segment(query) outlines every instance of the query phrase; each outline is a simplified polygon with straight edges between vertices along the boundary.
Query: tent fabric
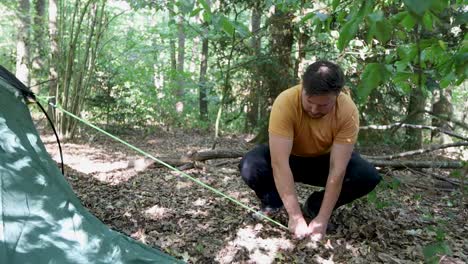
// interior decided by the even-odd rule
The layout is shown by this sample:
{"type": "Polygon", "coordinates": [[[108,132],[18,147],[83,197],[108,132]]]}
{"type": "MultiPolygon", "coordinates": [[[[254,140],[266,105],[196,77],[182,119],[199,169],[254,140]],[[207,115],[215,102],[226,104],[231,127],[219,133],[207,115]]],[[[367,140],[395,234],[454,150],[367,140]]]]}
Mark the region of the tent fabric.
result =
{"type": "Polygon", "coordinates": [[[0,233],[0,263],[10,264],[19,263],[23,264],[58,263],[110,263],[114,264],[125,263],[181,263],[180,261],[156,249],[151,248],[109,228],[83,207],[71,188],[47,152],[33,124],[29,110],[23,100],[21,93],[10,84],[7,79],[0,76],[0,233]]]}

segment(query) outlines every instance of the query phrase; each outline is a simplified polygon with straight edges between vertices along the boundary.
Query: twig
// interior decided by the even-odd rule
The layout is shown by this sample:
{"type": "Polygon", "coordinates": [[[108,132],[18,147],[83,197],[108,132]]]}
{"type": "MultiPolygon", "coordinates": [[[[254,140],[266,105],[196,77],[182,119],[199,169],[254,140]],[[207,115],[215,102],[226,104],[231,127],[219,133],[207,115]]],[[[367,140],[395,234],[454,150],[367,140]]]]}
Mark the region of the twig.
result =
{"type": "Polygon", "coordinates": [[[376,156],[372,156],[360,155],[363,157],[367,159],[378,160],[390,160],[398,158],[417,155],[437,150],[451,147],[468,146],[468,142],[457,142],[459,143],[454,143],[439,145],[433,145],[427,148],[405,152],[400,153],[391,155],[376,156]]]}
{"type": "Polygon", "coordinates": [[[460,186],[460,183],[450,179],[448,179],[439,175],[425,171],[418,169],[407,168],[411,171],[415,173],[417,173],[421,175],[428,175],[438,180],[450,183],[451,184],[456,186],[460,186]]]}
{"type": "Polygon", "coordinates": [[[372,125],[364,126],[360,127],[360,130],[366,130],[371,129],[382,130],[391,129],[395,127],[399,128],[402,127],[416,128],[423,129],[428,129],[433,131],[437,131],[448,135],[465,141],[468,141],[468,137],[465,137],[461,135],[453,133],[452,131],[449,131],[439,127],[423,125],[406,124],[398,123],[393,123],[395,124],[385,125],[372,125]]]}
{"type": "Polygon", "coordinates": [[[375,166],[382,167],[405,168],[435,168],[454,169],[458,169],[463,168],[463,166],[462,162],[454,162],[446,161],[442,162],[424,161],[399,161],[379,160],[375,160],[369,159],[368,161],[375,166]]]}

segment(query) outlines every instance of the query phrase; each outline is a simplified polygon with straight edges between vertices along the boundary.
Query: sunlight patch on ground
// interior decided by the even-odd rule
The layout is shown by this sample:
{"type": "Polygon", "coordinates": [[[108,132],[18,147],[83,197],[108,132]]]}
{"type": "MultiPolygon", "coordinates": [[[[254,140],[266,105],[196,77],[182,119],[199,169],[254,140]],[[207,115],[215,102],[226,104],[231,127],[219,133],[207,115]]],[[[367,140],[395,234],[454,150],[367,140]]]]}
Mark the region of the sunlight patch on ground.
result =
{"type": "Polygon", "coordinates": [[[233,262],[236,255],[240,250],[247,250],[249,253],[250,260],[256,263],[272,263],[280,250],[290,250],[294,247],[290,240],[282,238],[270,238],[264,239],[258,236],[263,228],[263,224],[257,224],[255,227],[249,226],[239,229],[237,236],[234,240],[229,242],[226,247],[219,251],[216,257],[216,261],[223,263],[229,263],[233,262]]]}
{"type": "Polygon", "coordinates": [[[161,220],[170,216],[171,210],[167,208],[161,207],[159,205],[155,205],[149,208],[144,211],[144,215],[153,220],[161,220]]]}
{"type": "MultiPolygon", "coordinates": [[[[103,148],[97,148],[88,144],[84,145],[69,143],[62,144],[64,164],[79,172],[86,174],[90,174],[99,181],[109,183],[116,184],[120,182],[125,181],[133,177],[137,174],[135,170],[128,168],[128,162],[134,157],[127,156],[122,153],[116,152],[110,153],[103,148]]],[[[61,161],[59,152],[57,146],[51,138],[44,138],[43,140],[51,143],[45,145],[53,160],[60,164],[61,161]]]]}

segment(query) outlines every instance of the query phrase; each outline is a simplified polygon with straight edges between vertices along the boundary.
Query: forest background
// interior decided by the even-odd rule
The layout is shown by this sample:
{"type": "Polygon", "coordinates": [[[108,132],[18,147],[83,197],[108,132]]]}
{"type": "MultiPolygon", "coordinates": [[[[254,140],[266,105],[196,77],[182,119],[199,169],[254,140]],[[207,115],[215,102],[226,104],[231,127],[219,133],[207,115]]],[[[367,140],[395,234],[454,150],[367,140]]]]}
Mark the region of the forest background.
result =
{"type": "MultiPolygon", "coordinates": [[[[204,134],[214,142],[224,135],[247,135],[254,142],[266,142],[269,108],[279,92],[299,82],[305,67],[316,60],[325,59],[338,63],[345,71],[347,86],[360,111],[361,131],[357,149],[372,149],[374,154],[384,154],[387,149],[400,150],[435,149],[451,146],[466,146],[468,126],[466,122],[468,113],[466,78],[468,71],[467,7],[462,0],[378,0],[374,1],[300,0],[219,1],[203,0],[132,0],[124,1],[102,0],[20,0],[0,2],[0,64],[16,74],[18,78],[40,96],[46,97],[70,112],[87,119],[111,132],[139,130],[147,135],[160,131],[204,134]]],[[[84,129],[79,122],[50,107],[49,112],[62,138],[72,140],[81,136],[84,129]]],[[[455,159],[462,162],[467,158],[465,153],[455,159]]]]}

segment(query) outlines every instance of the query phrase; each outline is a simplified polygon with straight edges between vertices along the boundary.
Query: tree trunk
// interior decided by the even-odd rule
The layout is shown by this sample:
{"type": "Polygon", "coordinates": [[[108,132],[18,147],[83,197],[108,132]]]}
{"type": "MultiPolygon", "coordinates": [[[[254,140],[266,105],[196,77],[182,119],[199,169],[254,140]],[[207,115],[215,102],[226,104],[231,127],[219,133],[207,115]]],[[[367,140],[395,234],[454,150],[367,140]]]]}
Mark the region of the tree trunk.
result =
{"type": "Polygon", "coordinates": [[[185,95],[184,88],[184,74],[185,52],[185,31],[182,17],[180,17],[177,25],[178,29],[178,46],[177,51],[178,49],[177,64],[177,80],[175,92],[177,102],[176,105],[176,110],[178,113],[182,113],[184,109],[184,93],[185,95]]]}
{"type": "MultiPolygon", "coordinates": [[[[261,70],[259,64],[255,64],[253,67],[252,78],[252,84],[250,88],[248,99],[248,105],[245,132],[252,132],[256,128],[258,124],[259,110],[259,102],[262,84],[260,78],[260,74],[261,70]]],[[[252,10],[251,19],[251,32],[253,36],[251,39],[252,55],[258,58],[261,54],[261,37],[259,33],[261,22],[261,12],[260,8],[257,4],[252,10]]]]}
{"type": "MultiPolygon", "coordinates": [[[[439,99],[432,106],[432,111],[435,115],[440,116],[446,116],[450,120],[453,116],[453,110],[454,112],[453,106],[451,102],[451,93],[450,89],[439,89],[439,99]]],[[[443,120],[436,118],[432,118],[432,126],[438,127],[444,130],[451,130],[452,128],[448,120],[443,120]]],[[[441,134],[437,131],[433,130],[431,133],[431,142],[434,137],[438,137],[440,134],[440,139],[442,144],[451,142],[451,139],[445,134],[441,134]]]]}
{"type": "MultiPolygon", "coordinates": [[[[303,66],[303,62],[305,58],[306,54],[305,48],[310,37],[306,34],[305,29],[304,27],[300,27],[298,30],[297,35],[298,33],[297,42],[297,59],[295,63],[294,71],[294,75],[293,75],[296,82],[299,82],[301,78],[303,71],[304,71],[303,66]]],[[[300,10],[302,17],[305,13],[305,9],[303,8],[305,4],[305,0],[301,0],[301,10],[300,10]]]]}
{"type": "Polygon", "coordinates": [[[46,19],[45,9],[46,5],[45,0],[36,0],[34,6],[35,11],[34,18],[34,23],[33,30],[34,34],[33,43],[34,50],[31,64],[33,72],[31,80],[32,87],[32,91],[37,94],[40,90],[40,86],[35,86],[38,82],[37,79],[43,79],[47,74],[45,66],[44,60],[47,56],[47,52],[45,42],[46,30],[47,28],[45,23],[46,19]]]}
{"type": "MultiPolygon", "coordinates": [[[[423,89],[422,79],[423,75],[421,59],[420,34],[420,25],[418,25],[415,30],[417,50],[418,52],[417,65],[415,65],[416,72],[418,77],[418,82],[416,87],[411,90],[409,106],[408,107],[408,123],[420,125],[424,124],[424,111],[426,99],[423,89]]],[[[417,129],[407,128],[406,134],[409,139],[407,146],[410,149],[422,148],[422,130],[417,129]]]]}
{"type": "Polygon", "coordinates": [[[205,34],[202,41],[201,64],[200,68],[199,91],[199,102],[200,120],[204,121],[208,121],[208,111],[207,90],[208,92],[206,73],[207,73],[208,63],[209,42],[208,41],[208,31],[209,30],[205,29],[205,34]]]}
{"type": "MultiPolygon", "coordinates": [[[[174,76],[177,69],[176,50],[176,46],[174,38],[170,38],[170,42],[169,40],[170,46],[170,55],[171,69],[173,76],[174,76]]],[[[175,24],[175,17],[174,6],[174,2],[173,0],[168,2],[169,16],[169,26],[175,24]]],[[[173,80],[174,79],[170,80],[173,81],[173,80]]]]}
{"type": "MultiPolygon", "coordinates": [[[[422,87],[414,87],[411,91],[409,104],[408,111],[408,117],[407,122],[410,124],[424,124],[424,108],[426,100],[425,96],[421,88],[422,87]]],[[[410,149],[422,148],[422,130],[418,129],[408,128],[407,129],[406,133],[409,139],[408,146],[409,150],[410,149]]]]}
{"type": "MultiPolygon", "coordinates": [[[[286,12],[276,9],[274,14],[270,18],[271,27],[270,30],[270,44],[271,48],[270,53],[271,61],[265,66],[266,78],[266,105],[271,106],[275,98],[284,90],[290,87],[293,82],[293,71],[294,69],[291,58],[292,47],[294,41],[292,29],[292,20],[293,16],[291,12],[286,12]]],[[[268,141],[268,122],[264,120],[260,131],[254,140],[255,142],[262,143],[268,141]]]]}
{"type": "MultiPolygon", "coordinates": [[[[50,40],[49,71],[49,97],[53,98],[57,98],[58,81],[58,77],[57,66],[59,55],[58,32],[57,19],[58,15],[57,10],[57,0],[49,0],[49,36],[50,40]]],[[[56,119],[56,113],[53,107],[49,106],[48,109],[49,116],[55,121],[56,119]]]]}
{"type": "Polygon", "coordinates": [[[29,0],[20,0],[19,3],[19,10],[18,14],[20,23],[18,30],[17,42],[16,51],[17,49],[16,64],[16,71],[15,75],[22,83],[29,87],[30,85],[30,71],[29,73],[30,65],[30,29],[31,25],[30,20],[30,4],[29,0]]]}

